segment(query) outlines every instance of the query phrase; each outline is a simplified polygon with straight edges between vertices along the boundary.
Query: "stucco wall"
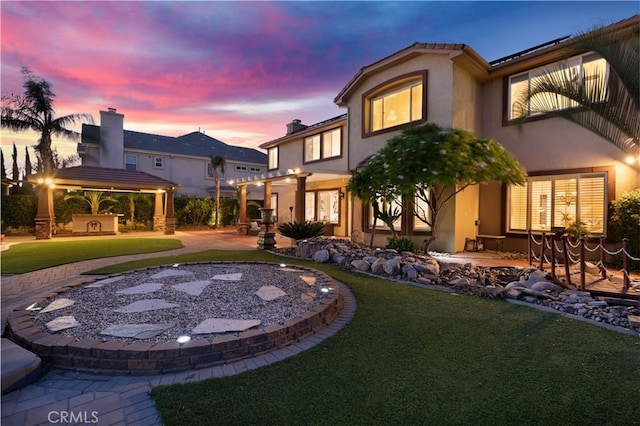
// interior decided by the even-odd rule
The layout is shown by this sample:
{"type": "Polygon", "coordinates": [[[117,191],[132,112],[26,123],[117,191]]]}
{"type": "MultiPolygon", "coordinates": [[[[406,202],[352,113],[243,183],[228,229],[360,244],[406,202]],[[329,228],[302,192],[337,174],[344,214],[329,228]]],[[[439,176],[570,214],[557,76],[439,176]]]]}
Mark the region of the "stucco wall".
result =
{"type": "Polygon", "coordinates": [[[470,74],[463,70],[458,65],[453,65],[453,79],[454,77],[453,92],[452,127],[469,131],[476,135],[480,135],[482,126],[481,119],[481,98],[482,90],[481,86],[470,74]]]}
{"type": "Polygon", "coordinates": [[[101,122],[100,127],[100,148],[99,161],[101,167],[114,168],[124,168],[123,141],[123,125],[124,115],[110,109],[109,111],[100,111],[101,122]]]}
{"type": "Polygon", "coordinates": [[[434,122],[444,127],[452,127],[453,98],[453,65],[448,56],[448,52],[443,53],[428,53],[408,60],[398,65],[367,77],[363,82],[353,93],[348,100],[349,152],[349,168],[354,169],[358,163],[383,147],[388,139],[399,134],[400,130],[387,132],[362,138],[363,113],[362,104],[362,97],[364,93],[376,87],[401,75],[424,70],[428,70],[427,83],[427,120],[434,122]]]}

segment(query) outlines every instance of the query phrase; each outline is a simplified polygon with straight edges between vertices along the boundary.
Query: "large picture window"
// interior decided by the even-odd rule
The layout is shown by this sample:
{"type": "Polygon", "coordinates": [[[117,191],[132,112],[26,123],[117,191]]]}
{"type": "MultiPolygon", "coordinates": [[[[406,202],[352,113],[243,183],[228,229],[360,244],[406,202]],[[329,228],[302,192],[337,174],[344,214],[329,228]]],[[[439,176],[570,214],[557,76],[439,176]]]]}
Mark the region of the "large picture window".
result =
{"type": "Polygon", "coordinates": [[[426,119],[426,71],[403,76],[376,88],[364,95],[363,102],[363,112],[365,133],[373,133],[412,123],[420,122],[426,119]]]}
{"type": "MultiPolygon", "coordinates": [[[[509,77],[508,90],[508,120],[540,114],[537,110],[543,109],[547,111],[555,109],[565,109],[578,106],[574,102],[568,99],[554,94],[542,93],[537,94],[530,101],[526,101],[526,97],[536,80],[550,76],[563,81],[570,78],[578,84],[582,84],[587,91],[593,88],[596,84],[604,86],[608,78],[608,66],[605,60],[596,54],[590,53],[542,67],[509,77]]],[[[600,94],[603,102],[606,91],[600,94]]]]}
{"type": "Polygon", "coordinates": [[[509,204],[508,219],[509,231],[551,231],[551,227],[562,227],[566,228],[576,222],[583,222],[591,234],[600,234],[605,232],[606,216],[606,173],[599,174],[586,174],[551,176],[530,177],[527,181],[525,186],[513,186],[509,188],[509,204]]]}
{"type": "Polygon", "coordinates": [[[337,157],[341,156],[341,127],[304,138],[304,161],[305,163],[337,157]]]}
{"type": "Polygon", "coordinates": [[[310,221],[318,221],[335,224],[339,224],[340,214],[340,190],[334,190],[308,191],[305,195],[305,220],[310,221]]]}

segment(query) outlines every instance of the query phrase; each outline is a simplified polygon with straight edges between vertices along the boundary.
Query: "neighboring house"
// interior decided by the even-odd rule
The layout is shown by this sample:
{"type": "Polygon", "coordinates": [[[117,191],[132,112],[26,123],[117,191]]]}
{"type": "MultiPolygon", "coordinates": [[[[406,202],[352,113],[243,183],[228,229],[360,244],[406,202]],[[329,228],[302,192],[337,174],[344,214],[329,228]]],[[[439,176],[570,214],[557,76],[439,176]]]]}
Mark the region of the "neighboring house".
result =
{"type": "MultiPolygon", "coordinates": [[[[347,182],[354,171],[405,127],[429,121],[444,127],[465,129],[480,137],[489,137],[498,141],[522,163],[528,172],[527,186],[509,188],[497,183],[473,186],[458,194],[442,213],[438,240],[431,246],[436,250],[451,252],[465,250],[465,238],[483,234],[508,236],[503,249],[525,251],[527,242],[527,231],[546,232],[576,219],[585,222],[592,234],[607,234],[608,204],[623,193],[637,187],[640,180],[638,166],[627,163],[627,154],[602,138],[566,120],[546,115],[531,117],[520,127],[515,123],[514,111],[522,111],[524,106],[515,104],[516,94],[527,87],[528,79],[560,59],[560,50],[570,40],[557,40],[490,63],[465,44],[417,43],[360,69],[335,98],[336,105],[347,109],[348,114],[307,127],[297,120],[289,124],[287,135],[261,145],[268,153],[268,174],[244,179],[240,186],[262,182],[270,188],[265,192],[277,193],[277,213],[281,220],[320,220],[334,224],[331,234],[361,241],[369,241],[372,221],[370,207],[345,194],[347,182]]],[[[404,214],[396,227],[402,235],[408,235],[419,247],[431,230],[409,214],[404,214]]],[[[587,67],[607,73],[609,68],[606,62],[587,51],[571,59],[578,72],[587,67]]],[[[639,25],[639,17],[635,16],[608,27],[613,31],[626,31],[639,25]]],[[[390,233],[380,229],[379,223],[375,243],[383,246],[390,233]]]]}
{"type": "MultiPolygon", "coordinates": [[[[110,107],[107,111],[100,111],[101,126],[82,124],[82,139],[77,149],[83,165],[139,170],[177,183],[181,185],[178,195],[183,195],[203,197],[214,196],[216,191],[211,162],[211,156],[222,156],[226,161],[225,173],[218,171],[221,181],[221,197],[236,197],[235,181],[243,177],[266,171],[267,155],[255,149],[228,145],[201,132],[195,132],[177,137],[173,137],[123,130],[124,115],[119,113],[110,107]]],[[[248,194],[248,199],[263,200],[263,190],[256,186],[250,186],[248,194]]]]}

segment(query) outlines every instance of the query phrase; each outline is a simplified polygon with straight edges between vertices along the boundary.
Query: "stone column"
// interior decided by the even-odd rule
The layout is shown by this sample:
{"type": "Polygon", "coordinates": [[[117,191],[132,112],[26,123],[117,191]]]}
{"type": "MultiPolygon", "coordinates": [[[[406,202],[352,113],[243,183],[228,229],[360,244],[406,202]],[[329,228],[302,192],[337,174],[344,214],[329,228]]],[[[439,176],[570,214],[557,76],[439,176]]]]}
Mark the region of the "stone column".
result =
{"type": "Polygon", "coordinates": [[[247,210],[247,185],[239,185],[240,190],[239,209],[239,216],[237,226],[237,231],[238,235],[248,235],[247,210]]]}
{"type": "Polygon", "coordinates": [[[163,206],[163,192],[159,191],[155,193],[155,202],[153,218],[153,231],[157,231],[162,232],[165,230],[165,218],[163,206]]]}
{"type": "Polygon", "coordinates": [[[306,176],[296,176],[297,183],[297,187],[295,195],[295,221],[302,224],[305,220],[305,205],[306,183],[306,176]]]}
{"type": "Polygon", "coordinates": [[[175,233],[176,222],[174,210],[174,189],[168,189],[166,193],[166,201],[165,220],[165,224],[164,235],[174,235],[175,233]]]}
{"type": "Polygon", "coordinates": [[[35,220],[35,227],[36,239],[52,239],[52,230],[54,225],[53,208],[53,192],[49,185],[43,182],[38,184],[37,189],[37,210],[35,220]]]}

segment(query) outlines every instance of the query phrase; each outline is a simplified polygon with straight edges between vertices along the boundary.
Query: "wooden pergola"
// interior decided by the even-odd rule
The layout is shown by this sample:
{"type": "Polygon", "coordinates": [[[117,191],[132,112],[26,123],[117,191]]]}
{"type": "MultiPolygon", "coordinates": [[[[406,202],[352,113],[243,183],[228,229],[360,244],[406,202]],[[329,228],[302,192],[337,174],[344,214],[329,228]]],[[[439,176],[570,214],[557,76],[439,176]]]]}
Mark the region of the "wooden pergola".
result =
{"type": "Polygon", "coordinates": [[[53,189],[84,190],[94,191],[148,193],[155,195],[154,221],[154,230],[163,231],[165,235],[171,235],[175,233],[174,195],[179,185],[159,177],[140,171],[90,166],[78,166],[67,168],[59,169],[48,175],[40,173],[29,176],[27,180],[37,186],[37,210],[35,219],[36,239],[51,239],[55,223],[55,217],[53,203],[53,189]]]}

